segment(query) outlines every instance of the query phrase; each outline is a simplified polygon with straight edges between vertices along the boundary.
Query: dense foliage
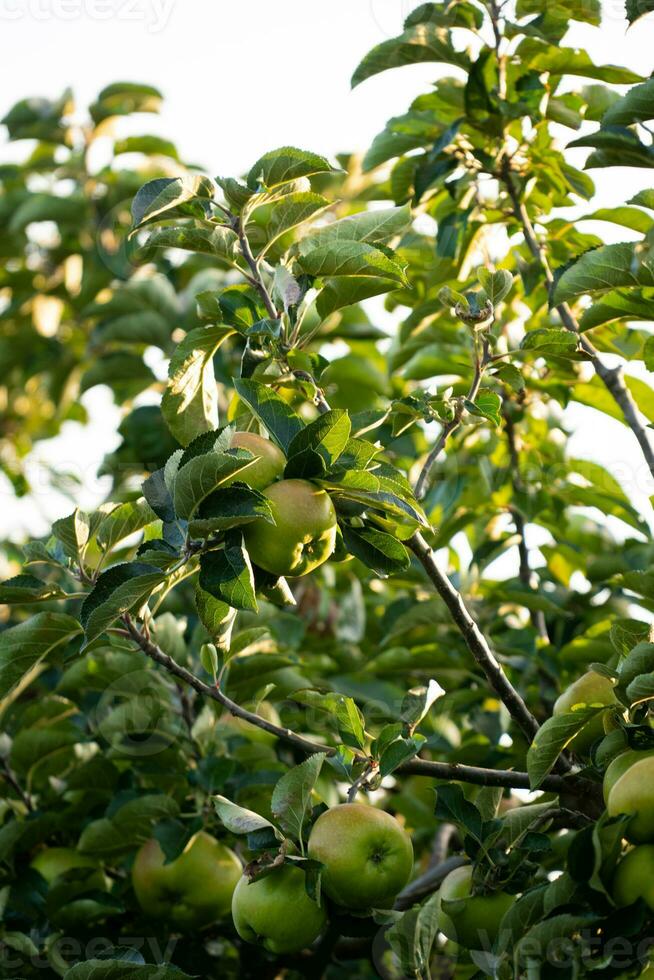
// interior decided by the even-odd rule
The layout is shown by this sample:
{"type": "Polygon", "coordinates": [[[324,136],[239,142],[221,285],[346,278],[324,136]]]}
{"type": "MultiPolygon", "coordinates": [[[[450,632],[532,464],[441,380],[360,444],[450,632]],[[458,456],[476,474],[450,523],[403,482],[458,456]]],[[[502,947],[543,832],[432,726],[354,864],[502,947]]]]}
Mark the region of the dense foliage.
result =
{"type": "MultiPolygon", "coordinates": [[[[2,250],[2,467],[20,494],[28,490],[20,462],[34,443],[83,415],[78,396],[98,384],[108,385],[122,410],[121,445],[102,465],[113,481],[111,498],[90,514],[78,508],[24,548],[24,566],[0,586],[5,616],[0,641],[0,910],[0,975],[7,978],[356,977],[634,977],[646,974],[654,921],[654,735],[649,715],[654,693],[654,551],[650,523],[627,486],[600,463],[571,456],[563,409],[577,402],[620,422],[653,477],[654,389],[621,369],[629,361],[654,370],[652,334],[654,191],[644,191],[615,208],[594,208],[594,168],[651,167],[654,83],[564,44],[572,20],[600,26],[600,0],[507,3],[454,0],[419,5],[400,34],[364,56],[352,83],[419,61],[450,67],[359,155],[329,158],[290,146],[271,150],[242,177],[211,177],[181,163],[174,146],[158,137],[121,135],[120,116],[157,109],[160,96],[149,86],[121,83],[103,90],[82,125],[71,123],[71,99],[21,101],[3,118],[10,140],[30,140],[26,161],[0,168],[2,250]],[[586,230],[589,219],[623,228],[627,242],[608,245],[586,230]],[[571,164],[567,146],[590,148],[584,171],[571,164]],[[166,384],[151,369],[154,347],[169,364],[166,384]],[[96,168],[93,154],[108,137],[111,161],[96,168]]],[[[630,23],[653,5],[627,2],[630,23]]]]}

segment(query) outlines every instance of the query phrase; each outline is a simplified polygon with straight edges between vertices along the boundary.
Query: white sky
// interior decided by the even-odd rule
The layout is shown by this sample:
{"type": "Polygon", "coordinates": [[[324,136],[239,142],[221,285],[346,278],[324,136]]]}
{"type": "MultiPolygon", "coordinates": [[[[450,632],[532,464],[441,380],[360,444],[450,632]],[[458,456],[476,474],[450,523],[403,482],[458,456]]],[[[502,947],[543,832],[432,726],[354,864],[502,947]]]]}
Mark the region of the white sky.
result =
{"type": "MultiPolygon", "coordinates": [[[[3,34],[3,82],[0,91],[0,114],[21,98],[32,95],[57,96],[66,85],[72,85],[79,103],[87,104],[106,83],[122,79],[152,83],[162,89],[166,99],[162,116],[140,118],[137,129],[174,139],[183,158],[200,164],[211,174],[239,174],[265,150],[288,143],[328,154],[366,147],[390,116],[398,113],[440,73],[437,65],[412,66],[373,78],[351,93],[348,78],[362,56],[375,44],[400,32],[403,17],[418,4],[413,0],[332,0],[329,4],[296,0],[124,0],[0,0],[0,24],[3,34]]],[[[84,399],[96,419],[89,431],[68,423],[62,437],[38,445],[31,476],[40,483],[39,460],[75,461],[85,486],[84,505],[91,506],[103,493],[93,474],[110,443],[118,415],[105,389],[96,389],[84,399]]],[[[646,17],[627,33],[623,0],[604,2],[606,21],[601,30],[577,26],[568,42],[587,49],[596,60],[625,64],[647,76],[653,68],[654,16],[646,17]]],[[[566,416],[577,429],[571,452],[621,466],[625,488],[641,501],[654,492],[625,427],[602,417],[600,435],[599,415],[576,405],[566,416]]],[[[43,533],[48,522],[71,511],[70,501],[49,492],[45,484],[29,499],[21,501],[0,492],[0,535],[21,538],[28,533],[43,533]]],[[[651,181],[645,170],[595,172],[601,206],[620,203],[651,181]]],[[[612,241],[623,235],[604,223],[591,228],[612,241]]]]}

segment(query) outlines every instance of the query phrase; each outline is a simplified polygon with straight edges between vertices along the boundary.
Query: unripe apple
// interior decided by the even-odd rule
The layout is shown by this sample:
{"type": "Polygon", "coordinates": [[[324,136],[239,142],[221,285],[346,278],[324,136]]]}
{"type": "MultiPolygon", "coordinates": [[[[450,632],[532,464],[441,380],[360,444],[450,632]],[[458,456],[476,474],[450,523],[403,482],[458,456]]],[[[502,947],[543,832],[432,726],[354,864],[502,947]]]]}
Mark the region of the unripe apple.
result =
{"type": "Polygon", "coordinates": [[[629,906],[641,898],[649,908],[654,912],[654,845],[641,845],[630,850],[617,866],[613,881],[613,896],[617,906],[629,906]]]}
{"type": "Polygon", "coordinates": [[[248,451],[258,458],[241,473],[236,473],[225,481],[221,486],[226,487],[238,481],[247,483],[252,489],[262,490],[282,476],[286,465],[286,458],[280,449],[272,441],[252,432],[235,432],[232,438],[231,448],[240,448],[248,451]]]}
{"type": "Polygon", "coordinates": [[[241,862],[234,852],[207,833],[200,831],[191,838],[181,854],[174,860],[165,865],[165,855],[156,839],[149,839],[138,851],[132,869],[132,882],[137,899],[144,912],[154,919],[168,920],[179,931],[194,931],[221,919],[229,912],[233,892],[242,872],[241,862]]]}
{"type": "Polygon", "coordinates": [[[301,576],[316,568],[330,557],[335,547],[337,523],[335,510],[329,495],[312,482],[300,479],[288,479],[274,483],[263,491],[270,503],[275,525],[262,520],[255,521],[246,527],[244,533],[246,546],[251,559],[259,567],[277,576],[301,576]]]}
{"type": "MultiPolygon", "coordinates": [[[[554,704],[553,712],[554,716],[572,712],[576,706],[610,705],[617,702],[612,683],[609,679],[593,671],[590,671],[580,677],[561,694],[554,704]]],[[[602,712],[598,712],[575,736],[570,743],[570,749],[576,753],[582,755],[588,754],[593,744],[605,734],[602,712]]]]}
{"type": "Polygon", "coordinates": [[[326,913],[306,892],[306,877],[303,871],[291,864],[285,864],[269,874],[250,882],[246,876],[241,877],[234,892],[232,902],[232,914],[235,928],[240,937],[246,941],[258,945],[275,954],[295,953],[311,945],[324,929],[327,920],[326,913]]]}
{"type": "Polygon", "coordinates": [[[635,763],[645,758],[654,756],[654,749],[646,750],[635,750],[631,749],[623,752],[611,761],[605,772],[603,783],[604,802],[608,804],[608,797],[613,787],[619,778],[635,763]]]}
{"type": "Polygon", "coordinates": [[[410,878],[413,866],[413,850],[410,837],[393,816],[368,804],[347,803],[330,808],[319,816],[311,831],[308,844],[308,856],[324,864],[321,880],[322,889],[336,903],[349,909],[388,908],[410,878]]]}
{"type": "Polygon", "coordinates": [[[648,754],[647,757],[635,762],[615,781],[608,796],[607,809],[610,816],[626,814],[632,817],[626,831],[627,838],[634,843],[648,843],[654,841],[654,756],[648,754]]]}
{"type": "Polygon", "coordinates": [[[440,931],[449,939],[468,949],[487,949],[493,944],[498,935],[501,922],[505,914],[515,901],[515,896],[502,892],[497,892],[486,895],[472,895],[472,882],[473,870],[471,866],[465,866],[452,870],[444,880],[440,889],[438,903],[438,923],[440,931]],[[444,908],[443,903],[458,903],[444,908]]]}

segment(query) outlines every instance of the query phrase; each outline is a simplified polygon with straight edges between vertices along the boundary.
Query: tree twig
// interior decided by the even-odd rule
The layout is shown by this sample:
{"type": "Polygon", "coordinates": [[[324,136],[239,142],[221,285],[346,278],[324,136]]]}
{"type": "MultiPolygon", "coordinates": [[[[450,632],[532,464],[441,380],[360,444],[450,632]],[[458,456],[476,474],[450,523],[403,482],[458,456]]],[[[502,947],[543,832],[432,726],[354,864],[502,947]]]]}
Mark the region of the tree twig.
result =
{"type": "MultiPolygon", "coordinates": [[[[433,469],[450,436],[460,427],[463,414],[465,410],[462,399],[460,400],[453,419],[444,424],[436,444],[430,452],[425,462],[416,482],[415,492],[418,499],[423,499],[430,487],[433,469]]],[[[482,352],[479,351],[475,339],[475,357],[473,378],[467,396],[467,400],[472,401],[477,397],[485,369],[490,361],[490,354],[488,341],[484,338],[482,352]]]]}
{"type": "MultiPolygon", "coordinates": [[[[519,508],[514,506],[510,510],[518,536],[519,564],[519,578],[526,587],[534,591],[534,574],[531,569],[529,551],[526,541],[526,523],[522,513],[519,508]]],[[[527,490],[522,483],[520,472],[520,463],[516,437],[515,427],[509,413],[504,409],[503,413],[510,460],[510,478],[514,493],[523,493],[527,490]]],[[[531,613],[532,621],[541,639],[549,642],[549,638],[544,613],[540,610],[536,610],[531,613]]]]}
{"type": "MultiPolygon", "coordinates": [[[[317,742],[277,725],[237,704],[218,688],[205,683],[186,668],[179,664],[152,641],[145,636],[127,613],[123,618],[126,629],[133,640],[148,657],[165,668],[168,672],[194,689],[200,694],[217,702],[227,709],[230,713],[275,736],[289,745],[307,754],[320,752],[330,756],[336,754],[336,748],[317,742]]],[[[399,773],[423,775],[437,779],[466,782],[476,785],[528,789],[530,785],[528,773],[509,770],[494,770],[486,768],[415,759],[401,764],[395,771],[399,773]]],[[[543,781],[540,788],[546,791],[559,793],[571,789],[581,781],[574,776],[564,778],[560,775],[549,775],[543,781]]],[[[354,760],[365,763],[369,761],[362,756],[354,760]]]]}
{"type": "MultiPolygon", "coordinates": [[[[567,330],[577,335],[580,348],[587,355],[599,377],[621,410],[626,424],[631,430],[638,442],[649,469],[654,477],[654,451],[648,437],[646,429],[641,420],[638,408],[624,381],[621,367],[610,368],[602,361],[597,350],[592,343],[580,330],[578,322],[567,303],[557,304],[556,309],[563,325],[567,330]]],[[[521,225],[525,241],[532,255],[540,264],[544,272],[549,298],[553,297],[555,284],[554,277],[544,250],[536,235],[525,205],[521,200],[515,182],[509,159],[505,157],[502,163],[502,174],[506,188],[513,206],[514,215],[521,225]]]]}
{"type": "Polygon", "coordinates": [[[255,287],[258,291],[262,299],[267,312],[271,319],[279,319],[280,315],[275,306],[264,282],[257,262],[252,253],[249,241],[245,232],[241,218],[235,217],[233,221],[233,227],[238,237],[242,254],[251,272],[252,282],[255,287]]]}
{"type": "Polygon", "coordinates": [[[6,759],[3,758],[0,763],[0,777],[4,778],[9,785],[13,788],[29,812],[34,810],[30,797],[27,792],[23,790],[8,763],[6,759]]]}
{"type": "Polygon", "coordinates": [[[423,567],[427,575],[447,607],[452,619],[462,635],[474,659],[481,668],[494,691],[506,706],[511,716],[526,737],[531,742],[539,727],[537,722],[520,695],[510,682],[481,631],[465,605],[462,597],[445,574],[438,567],[432,550],[420,532],[416,532],[407,543],[423,567]]]}

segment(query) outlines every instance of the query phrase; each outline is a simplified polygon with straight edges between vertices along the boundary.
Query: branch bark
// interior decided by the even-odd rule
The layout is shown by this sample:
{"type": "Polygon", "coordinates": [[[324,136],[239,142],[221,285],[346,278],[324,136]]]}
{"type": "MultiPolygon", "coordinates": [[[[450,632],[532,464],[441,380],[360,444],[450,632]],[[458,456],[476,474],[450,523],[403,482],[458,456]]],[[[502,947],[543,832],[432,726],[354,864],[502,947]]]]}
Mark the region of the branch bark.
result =
{"type": "MultiPolygon", "coordinates": [[[[453,419],[445,424],[434,447],[430,452],[417,479],[415,491],[418,499],[423,499],[430,487],[433,469],[450,436],[460,427],[462,415],[464,410],[462,406],[457,411],[453,419]]],[[[488,342],[484,340],[481,355],[478,349],[478,345],[475,341],[475,359],[473,379],[467,395],[468,400],[473,401],[477,397],[483,376],[484,371],[490,360],[488,342]]]]}
{"type": "MultiPolygon", "coordinates": [[[[321,742],[314,741],[273,723],[237,704],[219,689],[204,682],[190,671],[178,663],[142,632],[127,613],[123,618],[126,630],[130,637],[149,658],[163,667],[176,678],[191,687],[198,693],[219,703],[232,714],[273,735],[292,747],[307,754],[319,752],[331,755],[336,754],[336,749],[321,742]]],[[[486,768],[413,759],[400,765],[396,772],[408,775],[422,775],[437,779],[465,782],[481,786],[497,786],[509,788],[529,788],[529,778],[527,773],[510,770],[494,770],[486,768]]],[[[571,789],[578,781],[575,777],[565,778],[559,775],[549,775],[540,786],[544,791],[560,793],[571,789]]],[[[358,761],[366,763],[370,762],[362,756],[358,761]]]]}
{"type": "Polygon", "coordinates": [[[540,726],[528,708],[518,691],[513,687],[459,593],[454,587],[449,579],[438,567],[431,549],[420,533],[416,532],[407,543],[416,556],[439,595],[443,600],[455,624],[461,633],[474,659],[484,673],[491,687],[506,706],[510,714],[530,743],[540,726]]]}
{"type": "MultiPolygon", "coordinates": [[[[654,452],[636,404],[624,381],[621,367],[610,368],[602,361],[597,350],[589,339],[580,332],[579,325],[567,302],[555,306],[564,328],[577,335],[580,347],[588,357],[598,375],[622,412],[626,424],[630,428],[638,442],[650,472],[654,475],[654,452]]],[[[502,163],[502,176],[512,204],[514,215],[521,225],[525,241],[532,255],[541,265],[545,276],[548,293],[551,300],[554,290],[554,277],[544,250],[537,237],[525,205],[521,200],[515,182],[509,159],[505,157],[502,163]]]]}

